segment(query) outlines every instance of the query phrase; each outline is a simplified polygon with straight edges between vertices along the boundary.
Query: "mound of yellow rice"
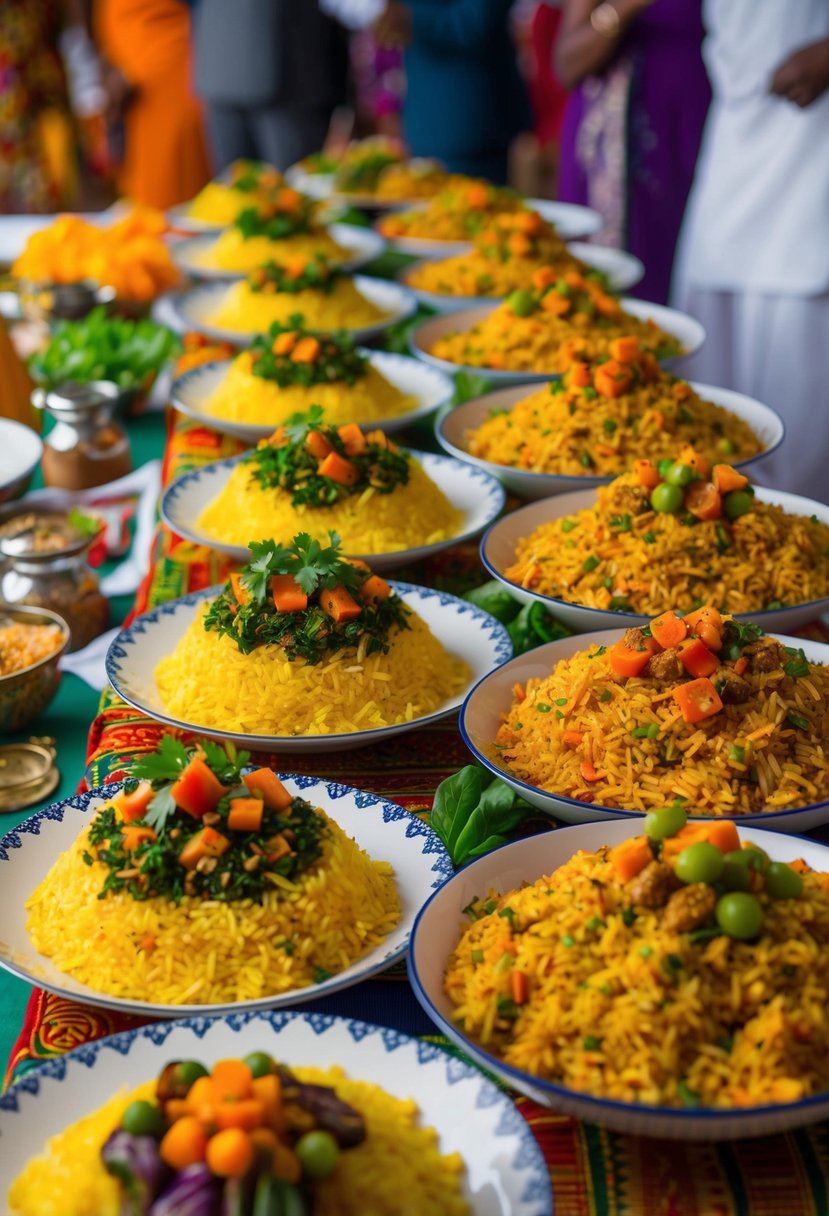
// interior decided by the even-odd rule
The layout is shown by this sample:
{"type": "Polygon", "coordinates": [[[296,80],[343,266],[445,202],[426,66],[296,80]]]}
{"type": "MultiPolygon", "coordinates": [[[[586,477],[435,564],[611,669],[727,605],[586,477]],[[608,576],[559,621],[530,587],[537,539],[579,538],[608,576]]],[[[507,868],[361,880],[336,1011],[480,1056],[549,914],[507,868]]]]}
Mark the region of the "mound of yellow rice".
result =
{"type": "Polygon", "coordinates": [[[313,985],[317,968],[336,975],[381,943],[399,920],[400,906],[392,870],[387,862],[373,860],[330,819],[330,832],[323,837],[323,855],[295,882],[274,875],[275,888],[260,905],[249,899],[226,902],[183,897],[179,903],[157,897],[137,901],[127,892],[110,892],[103,901],[97,898],[109,871],[101,862],[84,863],[83,852],[90,849],[87,830],[58,859],[27,902],[29,934],[36,949],[51,959],[56,967],[102,994],[165,1004],[221,1004],[255,999],[313,985]]]}
{"type": "Polygon", "coordinates": [[[829,1026],[826,977],[829,966],[829,876],[806,872],[800,899],[762,899],[764,918],[761,937],[748,942],[722,936],[696,943],[689,934],[664,929],[661,912],[633,903],[628,889],[617,879],[605,846],[595,853],[578,852],[555,872],[532,883],[473,906],[479,918],[464,928],[447,967],[444,984],[463,1032],[516,1068],[579,1092],[620,1101],[681,1107],[688,1104],[728,1108],[794,1101],[829,1089],[829,1026]],[[526,1000],[517,1007],[503,1004],[511,999],[513,970],[526,976],[526,1000]]]}
{"type": "Polygon", "coordinates": [[[746,613],[786,604],[803,603],[829,596],[829,527],[813,517],[787,515],[783,508],[754,499],[753,509],[735,520],[699,520],[691,529],[678,515],[641,509],[643,492],[634,473],[625,475],[597,491],[596,506],[544,523],[516,543],[514,563],[503,572],[514,583],[544,595],[599,609],[613,608],[650,615],[658,613],[668,602],[678,611],[688,611],[704,600],[732,613],[746,613]]]}
{"type": "Polygon", "coordinates": [[[285,736],[349,733],[414,721],[435,711],[467,685],[470,673],[466,662],[447,652],[420,617],[411,613],[408,630],[394,630],[389,637],[389,652],[366,655],[362,649],[337,651],[316,664],[288,660],[280,646],[261,647],[244,656],[229,637],[205,631],[198,614],[171,654],[159,663],[154,674],[163,710],[198,728],[215,728],[238,733],[285,736]]]}
{"type": "Polygon", "coordinates": [[[713,463],[726,458],[731,463],[742,461],[760,452],[764,447],[747,423],[724,408],[700,397],[688,384],[658,370],[651,378],[641,380],[632,391],[613,397],[558,381],[547,384],[518,401],[509,412],[495,412],[466,436],[467,451],[480,459],[536,473],[575,476],[614,476],[625,471],[637,458],[660,459],[674,458],[679,447],[687,443],[713,463]]]}
{"type": "Polygon", "coordinates": [[[829,668],[810,662],[808,676],[793,679],[779,667],[770,671],[745,671],[743,677],[752,688],[749,701],[726,705],[716,714],[695,724],[686,721],[672,696],[672,689],[642,675],[623,679],[613,673],[606,648],[594,645],[558,662],[549,676],[529,679],[525,689],[516,687],[512,703],[493,743],[496,762],[513,776],[549,792],[592,804],[643,812],[683,797],[698,815],[738,816],[742,814],[790,809],[829,799],[829,668]],[[800,729],[788,720],[790,712],[807,720],[808,729],[800,729]],[[655,726],[655,738],[635,737],[633,731],[655,726]]]}
{"type": "Polygon", "coordinates": [[[241,191],[220,182],[211,182],[192,200],[186,210],[187,216],[193,219],[224,226],[232,224],[243,210],[252,206],[254,201],[250,192],[241,191]]]}
{"type": "Polygon", "coordinates": [[[245,237],[237,227],[231,227],[226,230],[210,245],[194,257],[193,264],[209,269],[217,269],[247,273],[270,262],[286,265],[292,262],[320,257],[325,257],[333,264],[347,260],[348,252],[334,240],[324,228],[320,227],[316,231],[295,234],[280,240],[272,240],[264,236],[245,237]]]}
{"type": "Polygon", "coordinates": [[[292,491],[262,488],[255,480],[250,466],[240,463],[232,471],[226,485],[204,510],[197,521],[198,529],[209,538],[245,547],[253,540],[272,538],[288,544],[297,533],[306,532],[325,545],[330,531],[338,533],[344,552],[361,555],[386,553],[440,542],[457,533],[463,518],[414,458],[409,464],[409,482],[397,485],[392,493],[382,494],[368,486],[362,494],[346,497],[333,505],[324,507],[292,506],[292,491]]]}
{"type": "Polygon", "coordinates": [[[406,395],[390,382],[372,365],[367,366],[364,374],[351,385],[336,382],[309,386],[293,384],[280,387],[275,382],[253,374],[251,370],[251,354],[243,351],[233,362],[224,378],[202,407],[205,413],[224,420],[257,425],[277,426],[296,413],[305,413],[314,404],[321,405],[330,424],[339,424],[353,421],[374,422],[397,416],[415,407],[415,399],[406,395]]]}
{"type": "Polygon", "coordinates": [[[203,320],[220,327],[241,333],[252,334],[266,333],[275,321],[287,322],[295,315],[302,315],[306,327],[319,331],[353,330],[381,322],[389,316],[360,293],[350,278],[342,277],[336,280],[331,290],[308,289],[293,293],[285,292],[264,293],[252,290],[246,281],[241,281],[230,286],[216,309],[205,315],[203,320]]]}
{"type": "MultiPolygon", "coordinates": [[[[463,1195],[464,1161],[456,1154],[441,1154],[436,1130],[420,1123],[416,1102],[399,1098],[370,1083],[350,1078],[339,1068],[292,1067],[291,1071],[303,1082],[334,1087],[340,1098],[358,1110],[366,1121],[367,1137],[360,1145],[343,1153],[331,1178],[312,1183],[314,1216],[399,1216],[404,1195],[406,1216],[466,1216],[470,1209],[463,1195]]],[[[99,1151],[131,1101],[152,1096],[155,1086],[153,1081],[129,1093],[119,1093],[97,1111],[81,1119],[49,1140],[44,1151],[29,1161],[10,1189],[9,1200],[13,1216],[120,1216],[118,1183],[101,1166],[99,1151]]]]}

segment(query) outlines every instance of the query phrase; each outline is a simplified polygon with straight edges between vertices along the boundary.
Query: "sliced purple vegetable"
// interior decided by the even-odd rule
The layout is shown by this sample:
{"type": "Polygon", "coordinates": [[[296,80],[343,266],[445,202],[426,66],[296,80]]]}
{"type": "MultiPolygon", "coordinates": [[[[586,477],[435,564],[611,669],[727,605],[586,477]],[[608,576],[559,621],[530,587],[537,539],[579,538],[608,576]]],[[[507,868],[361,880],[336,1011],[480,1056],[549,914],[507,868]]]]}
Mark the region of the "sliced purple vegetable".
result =
{"type": "Polygon", "coordinates": [[[319,1128],[329,1131],[334,1137],[341,1148],[352,1148],[362,1143],[366,1135],[365,1121],[357,1110],[341,1100],[332,1087],[301,1083],[290,1070],[278,1065],[277,1070],[282,1086],[283,1101],[287,1105],[296,1105],[311,1115],[319,1128]]]}
{"type": "Polygon", "coordinates": [[[179,1171],[169,1185],[158,1197],[149,1209],[148,1216],[220,1216],[222,1185],[211,1173],[205,1164],[197,1163],[179,1171]]]}
{"type": "Polygon", "coordinates": [[[136,1136],[119,1129],[112,1133],[101,1149],[101,1157],[107,1171],[120,1182],[123,1189],[122,1202],[122,1216],[146,1216],[153,1200],[169,1179],[170,1171],[160,1157],[158,1141],[153,1136],[136,1136]]]}

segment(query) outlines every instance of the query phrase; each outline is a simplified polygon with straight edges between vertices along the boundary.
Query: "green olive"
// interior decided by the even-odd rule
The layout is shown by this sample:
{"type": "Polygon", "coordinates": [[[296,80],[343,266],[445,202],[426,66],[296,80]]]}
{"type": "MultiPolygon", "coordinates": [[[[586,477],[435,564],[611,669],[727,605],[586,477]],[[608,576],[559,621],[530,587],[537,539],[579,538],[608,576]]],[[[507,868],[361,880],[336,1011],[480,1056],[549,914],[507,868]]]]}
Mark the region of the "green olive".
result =
{"type": "Polygon", "coordinates": [[[666,482],[671,485],[681,487],[685,487],[698,477],[697,473],[691,466],[680,462],[674,462],[667,471],[665,478],[666,482]]]}
{"type": "Polygon", "coordinates": [[[750,842],[746,842],[743,852],[747,853],[747,864],[753,869],[761,873],[765,873],[769,865],[770,859],[767,853],[760,847],[750,842]]]}
{"type": "Polygon", "coordinates": [[[123,1130],[134,1136],[150,1136],[160,1139],[165,1133],[165,1121],[161,1108],[154,1103],[142,1100],[137,1100],[129,1104],[122,1115],[122,1124],[123,1130]]]}
{"type": "Polygon", "coordinates": [[[680,805],[677,803],[670,806],[659,808],[647,813],[644,820],[645,833],[650,839],[659,840],[674,836],[684,827],[687,821],[687,814],[680,805]]]}
{"type": "Polygon", "coordinates": [[[724,496],[722,504],[725,517],[733,521],[751,511],[754,506],[753,497],[744,490],[734,490],[724,496]]]}
{"type": "Polygon", "coordinates": [[[177,1070],[177,1078],[188,1090],[194,1084],[197,1079],[209,1075],[205,1066],[198,1061],[192,1060],[183,1060],[178,1063],[177,1070]]]}
{"type": "Polygon", "coordinates": [[[658,513],[677,513],[683,505],[683,493],[680,487],[663,482],[656,486],[651,493],[650,500],[652,508],[658,513]]]}
{"type": "Polygon", "coordinates": [[[733,441],[727,437],[723,437],[718,440],[716,445],[716,449],[719,454],[726,456],[732,455],[736,451],[736,447],[733,441]]]}
{"type": "Polygon", "coordinates": [[[763,913],[759,901],[750,893],[736,891],[725,894],[718,900],[715,912],[717,923],[726,935],[739,940],[748,940],[757,936],[763,924],[763,913]]]}
{"type": "Polygon", "coordinates": [[[792,899],[797,898],[801,895],[803,888],[803,881],[801,876],[786,863],[778,862],[771,862],[764,875],[766,891],[775,899],[792,899]]]}
{"type": "Polygon", "coordinates": [[[316,1180],[328,1177],[336,1167],[340,1156],[340,1149],[333,1135],[325,1130],[316,1130],[304,1134],[296,1143],[295,1150],[305,1176],[316,1180]]]}
{"type": "Polygon", "coordinates": [[[686,847],[677,857],[675,867],[677,877],[686,884],[697,883],[712,883],[717,881],[724,867],[724,858],[722,852],[708,841],[699,841],[686,847]]]}
{"type": "Polygon", "coordinates": [[[750,885],[749,876],[750,865],[746,850],[735,850],[725,854],[723,870],[718,881],[727,891],[747,891],[750,885]]]}
{"type": "Polygon", "coordinates": [[[536,305],[536,300],[533,294],[527,290],[521,289],[513,292],[508,297],[506,302],[515,315],[522,317],[528,317],[535,311],[536,305]]]}
{"type": "Polygon", "coordinates": [[[665,480],[668,470],[673,466],[674,461],[668,458],[664,458],[657,462],[657,469],[661,480],[665,480]]]}
{"type": "Polygon", "coordinates": [[[273,1058],[269,1054],[258,1051],[249,1054],[244,1057],[244,1062],[250,1070],[252,1075],[255,1079],[269,1075],[273,1073],[275,1067],[273,1058]]]}

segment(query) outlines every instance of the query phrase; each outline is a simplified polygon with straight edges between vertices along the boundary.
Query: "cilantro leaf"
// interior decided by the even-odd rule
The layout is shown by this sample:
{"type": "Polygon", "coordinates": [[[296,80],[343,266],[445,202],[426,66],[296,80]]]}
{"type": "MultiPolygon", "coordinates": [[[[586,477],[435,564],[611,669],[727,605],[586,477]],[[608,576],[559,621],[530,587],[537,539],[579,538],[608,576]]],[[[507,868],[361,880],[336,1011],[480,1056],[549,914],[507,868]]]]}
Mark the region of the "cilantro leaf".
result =
{"type": "Polygon", "coordinates": [[[152,800],[144,816],[144,822],[155,830],[157,835],[161,836],[165,830],[168,818],[176,812],[176,803],[171,793],[169,785],[158,792],[152,800]]]}
{"type": "Polygon", "coordinates": [[[155,752],[139,757],[130,764],[130,775],[135,778],[152,781],[177,780],[189,759],[187,750],[182,742],[169,735],[163,735],[155,752]]]}

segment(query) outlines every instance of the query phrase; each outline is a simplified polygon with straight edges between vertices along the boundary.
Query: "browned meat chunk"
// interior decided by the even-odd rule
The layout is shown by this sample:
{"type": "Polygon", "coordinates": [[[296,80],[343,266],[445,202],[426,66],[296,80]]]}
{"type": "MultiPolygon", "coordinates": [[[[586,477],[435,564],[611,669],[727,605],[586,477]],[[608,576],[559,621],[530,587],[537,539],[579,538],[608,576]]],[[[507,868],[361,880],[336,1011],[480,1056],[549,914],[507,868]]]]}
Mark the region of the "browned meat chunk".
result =
{"type": "Polygon", "coordinates": [[[746,702],[751,699],[752,693],[751,685],[742,677],[730,668],[721,665],[713,678],[720,697],[724,704],[738,704],[746,702]]]}
{"type": "Polygon", "coordinates": [[[674,892],[670,897],[665,908],[663,924],[666,931],[689,932],[708,923],[712,918],[716,905],[716,894],[713,888],[705,883],[694,883],[674,892]]]}
{"type": "Polygon", "coordinates": [[[622,639],[622,644],[627,648],[634,651],[644,649],[646,645],[646,639],[639,627],[626,629],[622,639]]]}
{"type": "Polygon", "coordinates": [[[679,651],[675,648],[670,648],[651,656],[644,670],[644,674],[651,678],[669,681],[679,680],[685,674],[685,670],[679,658],[679,651]]]}
{"type": "Polygon", "coordinates": [[[612,497],[612,505],[620,511],[636,515],[651,510],[649,492],[645,487],[624,485],[616,488],[612,497]]]}
{"type": "Polygon", "coordinates": [[[654,860],[647,864],[644,868],[629,884],[628,890],[633,902],[649,908],[662,907],[681,884],[673,869],[664,862],[654,860]]]}
{"type": "Polygon", "coordinates": [[[755,672],[769,672],[782,667],[784,653],[779,643],[771,638],[765,637],[751,643],[743,649],[743,656],[749,659],[751,670],[755,672]]]}

